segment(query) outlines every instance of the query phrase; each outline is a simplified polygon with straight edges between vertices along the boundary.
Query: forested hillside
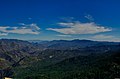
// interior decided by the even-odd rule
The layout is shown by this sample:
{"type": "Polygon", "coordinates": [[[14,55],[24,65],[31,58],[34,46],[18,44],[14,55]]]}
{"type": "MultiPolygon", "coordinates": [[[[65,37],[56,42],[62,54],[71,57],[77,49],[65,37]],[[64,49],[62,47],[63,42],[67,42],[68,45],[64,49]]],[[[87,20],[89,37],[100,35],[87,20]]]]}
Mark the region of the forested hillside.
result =
{"type": "MultiPolygon", "coordinates": [[[[120,78],[120,49],[116,51],[109,51],[103,54],[91,54],[87,56],[78,56],[66,59],[60,62],[53,64],[47,64],[49,63],[51,62],[38,62],[34,63],[37,65],[34,65],[34,64],[28,67],[29,68],[22,69],[22,71],[17,71],[15,75],[18,79],[20,78],[23,79],[33,79],[31,78],[38,79],[111,79],[120,78]],[[40,63],[45,64],[47,65],[45,65],[43,66],[42,67],[40,63]]],[[[19,69],[20,68],[16,69],[19,70],[19,69]]]]}
{"type": "Polygon", "coordinates": [[[31,42],[13,39],[1,39],[0,42],[0,78],[2,78],[6,76],[8,77],[12,77],[18,79],[113,79],[119,77],[120,77],[120,62],[120,43],[118,42],[103,42],[87,40],[60,40],[35,42],[31,42]]]}

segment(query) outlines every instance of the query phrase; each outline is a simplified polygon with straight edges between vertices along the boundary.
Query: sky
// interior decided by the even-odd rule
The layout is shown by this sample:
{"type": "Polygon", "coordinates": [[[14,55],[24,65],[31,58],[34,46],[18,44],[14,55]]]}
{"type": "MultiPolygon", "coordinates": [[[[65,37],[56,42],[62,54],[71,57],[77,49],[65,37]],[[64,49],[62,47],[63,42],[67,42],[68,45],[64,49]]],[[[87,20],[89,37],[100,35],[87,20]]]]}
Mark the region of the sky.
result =
{"type": "Polygon", "coordinates": [[[120,42],[120,7],[120,0],[0,0],[0,37],[1,39],[5,38],[10,39],[32,40],[65,40],[80,39],[84,39],[102,41],[115,41],[120,42]]]}

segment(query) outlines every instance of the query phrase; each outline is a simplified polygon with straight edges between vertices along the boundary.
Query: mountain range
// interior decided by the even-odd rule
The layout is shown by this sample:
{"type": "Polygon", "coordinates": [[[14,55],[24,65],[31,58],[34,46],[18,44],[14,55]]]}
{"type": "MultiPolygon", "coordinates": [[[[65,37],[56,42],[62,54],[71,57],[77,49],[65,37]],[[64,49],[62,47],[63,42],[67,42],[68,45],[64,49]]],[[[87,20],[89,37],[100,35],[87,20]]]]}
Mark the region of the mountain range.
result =
{"type": "MultiPolygon", "coordinates": [[[[28,41],[13,39],[0,39],[0,69],[1,78],[5,76],[12,77],[20,78],[21,75],[21,74],[24,75],[25,76],[21,77],[21,79],[32,79],[27,77],[37,77],[33,79],[84,79],[85,79],[86,76],[86,79],[95,79],[96,76],[91,76],[91,78],[87,78],[88,73],[91,74],[92,74],[90,70],[93,69],[92,71],[98,69],[98,73],[100,69],[98,65],[101,64],[100,68],[101,67],[108,66],[106,65],[111,64],[113,66],[112,64],[116,64],[114,61],[117,61],[117,59],[114,60],[113,57],[118,58],[118,62],[119,61],[119,57],[120,43],[118,42],[111,42],[86,40],[77,40],[79,39],[71,40],[63,40],[43,41],[28,41]],[[86,69],[90,72],[86,73],[78,72],[82,70],[84,72],[85,72],[86,69]],[[77,73],[84,74],[84,77],[82,78],[82,76],[78,76],[79,74],[77,73]],[[44,72],[45,73],[44,75],[48,77],[43,78],[43,73],[40,72],[44,72]],[[30,73],[28,72],[34,73],[36,73],[30,76],[30,73]],[[73,78],[76,74],[78,77],[73,78]],[[56,76],[54,75],[52,75],[52,73],[56,74],[56,76]],[[61,78],[59,78],[59,77],[61,74],[62,76],[61,78]],[[28,74],[26,75],[23,74],[26,73],[28,74]],[[36,78],[39,76],[41,78],[36,78]],[[73,75],[72,72],[75,72],[73,75]],[[76,72],[76,68],[78,69],[76,72]],[[60,72],[56,72],[59,71],[60,69],[60,72]],[[65,73],[66,75],[63,76],[65,73]],[[68,75],[71,74],[72,76],[68,75]],[[118,55],[118,56],[116,55],[117,53],[118,55]],[[105,61],[105,62],[103,61],[104,59],[105,61]],[[21,70],[21,72],[18,71],[21,70]],[[49,69],[50,71],[50,72],[48,71],[49,69]],[[107,60],[110,59],[109,61],[107,60]]],[[[99,79],[102,79],[104,73],[102,73],[105,71],[103,67],[103,71],[101,74],[103,74],[99,79]]],[[[111,78],[120,76],[120,75],[115,76],[113,75],[111,78]]],[[[117,63],[118,68],[120,65],[117,63]]],[[[107,79],[107,76],[105,76],[105,79],[107,79]]],[[[111,72],[111,74],[114,74],[114,73],[111,72]]],[[[106,73],[108,72],[107,70],[106,73]]],[[[96,74],[95,72],[94,75],[96,74]]]]}

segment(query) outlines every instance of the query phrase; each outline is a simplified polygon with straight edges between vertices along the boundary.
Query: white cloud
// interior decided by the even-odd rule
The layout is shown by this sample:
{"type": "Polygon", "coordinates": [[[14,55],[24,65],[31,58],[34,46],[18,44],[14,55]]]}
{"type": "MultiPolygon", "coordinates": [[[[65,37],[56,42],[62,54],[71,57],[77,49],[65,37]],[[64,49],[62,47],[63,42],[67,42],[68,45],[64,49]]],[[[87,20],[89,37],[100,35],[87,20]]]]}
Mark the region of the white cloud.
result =
{"type": "Polygon", "coordinates": [[[98,39],[100,40],[101,39],[110,39],[114,37],[114,36],[102,35],[101,33],[100,35],[96,35],[91,38],[98,39]]]}
{"type": "Polygon", "coordinates": [[[94,18],[90,15],[89,14],[85,16],[85,18],[91,21],[94,21],[94,18]]]}
{"type": "Polygon", "coordinates": [[[116,42],[120,42],[120,38],[110,35],[105,35],[99,34],[101,35],[96,35],[91,37],[90,39],[92,40],[103,41],[107,41],[116,42]]]}
{"type": "Polygon", "coordinates": [[[27,24],[21,23],[22,26],[17,27],[19,26],[15,27],[5,26],[0,26],[0,29],[1,35],[5,35],[10,33],[23,34],[39,34],[40,32],[39,33],[40,28],[36,25],[38,24],[27,24]]]}
{"type": "Polygon", "coordinates": [[[0,33],[0,36],[4,36],[8,35],[8,33],[0,33]]]}
{"type": "Polygon", "coordinates": [[[103,26],[98,25],[93,22],[87,23],[82,23],[78,21],[74,22],[64,23],[65,22],[58,23],[58,25],[63,26],[65,27],[63,28],[64,27],[60,28],[49,28],[46,30],[50,30],[58,32],[64,34],[93,34],[97,33],[104,32],[112,31],[112,29],[108,28],[106,28],[103,26]]]}
{"type": "Polygon", "coordinates": [[[25,26],[29,26],[32,30],[40,30],[40,28],[36,25],[38,24],[32,24],[28,25],[25,26]]]}
{"type": "Polygon", "coordinates": [[[60,26],[69,27],[74,26],[74,23],[61,23],[63,22],[57,24],[60,26]]]}
{"type": "Polygon", "coordinates": [[[71,37],[71,35],[58,35],[56,36],[63,37],[71,37]]]}

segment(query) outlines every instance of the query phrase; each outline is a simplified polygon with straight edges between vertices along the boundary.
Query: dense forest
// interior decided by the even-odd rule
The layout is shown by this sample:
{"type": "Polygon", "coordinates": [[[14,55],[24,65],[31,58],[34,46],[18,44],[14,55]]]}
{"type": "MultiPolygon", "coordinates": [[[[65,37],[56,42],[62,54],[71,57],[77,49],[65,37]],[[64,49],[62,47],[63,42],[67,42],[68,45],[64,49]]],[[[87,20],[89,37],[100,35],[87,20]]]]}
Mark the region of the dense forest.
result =
{"type": "Polygon", "coordinates": [[[16,72],[15,77],[19,79],[19,78],[22,79],[111,79],[120,78],[120,52],[119,52],[120,50],[116,51],[113,51],[115,52],[110,51],[103,54],[97,55],[92,54],[87,56],[79,56],[70,58],[54,64],[51,64],[51,62],[48,62],[44,63],[44,64],[47,64],[42,67],[40,63],[42,63],[43,65],[43,63],[44,62],[36,62],[30,66],[26,68],[21,69],[17,68],[16,72]],[[49,63],[49,66],[48,64],[49,63]]]}

